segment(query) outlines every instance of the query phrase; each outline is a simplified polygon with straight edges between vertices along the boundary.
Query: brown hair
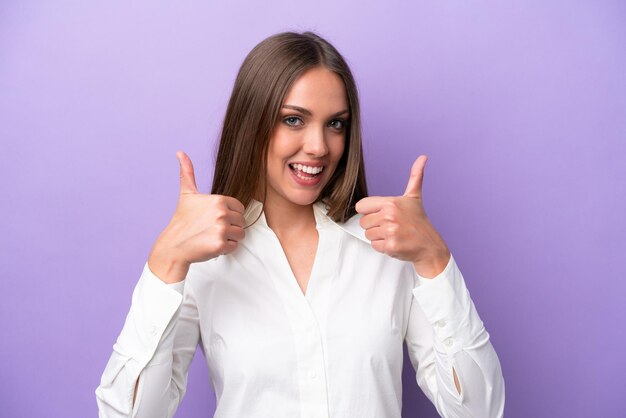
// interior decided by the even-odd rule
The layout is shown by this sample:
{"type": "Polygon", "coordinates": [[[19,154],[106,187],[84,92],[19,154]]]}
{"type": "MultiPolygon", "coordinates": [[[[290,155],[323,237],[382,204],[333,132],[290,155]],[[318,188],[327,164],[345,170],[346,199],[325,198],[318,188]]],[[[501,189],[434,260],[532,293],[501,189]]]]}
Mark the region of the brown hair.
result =
{"type": "MultiPolygon", "coordinates": [[[[320,194],[318,200],[323,200],[328,207],[328,214],[335,222],[344,222],[356,213],[355,206],[356,202],[367,195],[367,191],[362,150],[360,112],[357,90],[355,82],[347,63],[338,51],[328,42],[312,32],[297,33],[285,32],[268,37],[253,48],[244,61],[240,69],[228,104],[220,139],[211,194],[231,195],[247,207],[253,198],[262,177],[261,173],[266,173],[266,163],[269,140],[279,116],[279,112],[290,86],[305,71],[314,67],[322,66],[338,74],[344,82],[348,99],[350,117],[346,132],[346,141],[343,154],[331,178],[320,194]]],[[[267,192],[267,182],[264,197],[267,192]]]]}

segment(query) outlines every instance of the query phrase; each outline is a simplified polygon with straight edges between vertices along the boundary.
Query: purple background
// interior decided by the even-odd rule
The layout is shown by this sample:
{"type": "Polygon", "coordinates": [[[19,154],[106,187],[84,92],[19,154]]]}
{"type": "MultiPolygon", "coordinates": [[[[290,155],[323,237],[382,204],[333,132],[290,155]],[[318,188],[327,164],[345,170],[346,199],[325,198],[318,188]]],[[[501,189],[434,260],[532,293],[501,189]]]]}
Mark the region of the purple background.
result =
{"type": "MultiPolygon", "coordinates": [[[[622,1],[522,1],[466,2],[447,0],[408,2],[223,2],[101,2],[60,1],[35,3],[4,0],[0,6],[0,183],[1,189],[0,276],[2,280],[0,365],[0,415],[8,417],[84,417],[97,415],[94,392],[130,305],[130,296],[153,242],[175,209],[179,184],[176,149],[183,149],[194,159],[200,191],[208,191],[212,174],[214,145],[236,71],[247,52],[264,37],[283,30],[316,30],[335,44],[351,63],[361,92],[368,180],[372,194],[402,194],[412,161],[421,153],[429,154],[424,187],[426,210],[457,259],[502,363],[507,388],[506,417],[622,417],[625,385],[626,251],[626,3],[622,1]]],[[[198,352],[190,372],[188,393],[179,410],[179,417],[210,417],[215,403],[202,356],[198,352]]],[[[418,390],[408,361],[405,370],[404,417],[436,417],[436,413],[418,390]]]]}

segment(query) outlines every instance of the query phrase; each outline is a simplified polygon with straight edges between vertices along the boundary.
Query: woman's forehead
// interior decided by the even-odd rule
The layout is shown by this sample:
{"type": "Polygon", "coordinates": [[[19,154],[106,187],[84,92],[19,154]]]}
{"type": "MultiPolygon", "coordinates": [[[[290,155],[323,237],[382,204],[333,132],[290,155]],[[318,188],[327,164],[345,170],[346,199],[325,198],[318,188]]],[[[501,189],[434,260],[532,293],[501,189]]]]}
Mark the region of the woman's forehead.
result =
{"type": "Polygon", "coordinates": [[[324,67],[315,67],[302,74],[291,86],[284,99],[283,106],[288,105],[305,109],[313,114],[318,113],[329,113],[333,114],[344,110],[348,108],[348,100],[345,85],[342,79],[339,75],[324,67]]]}

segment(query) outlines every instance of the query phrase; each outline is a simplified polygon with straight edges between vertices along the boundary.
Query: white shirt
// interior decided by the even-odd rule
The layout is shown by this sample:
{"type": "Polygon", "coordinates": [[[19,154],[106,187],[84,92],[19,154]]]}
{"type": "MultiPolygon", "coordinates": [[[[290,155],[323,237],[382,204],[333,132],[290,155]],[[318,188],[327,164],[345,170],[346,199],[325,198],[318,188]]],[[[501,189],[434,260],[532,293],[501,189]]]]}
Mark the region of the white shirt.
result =
{"type": "MultiPolygon", "coordinates": [[[[185,392],[188,368],[198,343],[203,349],[217,400],[215,417],[332,418],[401,417],[402,395],[403,340],[407,345],[417,382],[443,417],[501,417],[504,405],[504,383],[498,358],[471,300],[463,278],[452,255],[444,271],[431,280],[419,276],[411,264],[374,251],[358,223],[360,214],[343,223],[336,223],[326,215],[327,207],[320,202],[313,204],[319,239],[317,252],[305,296],[298,285],[278,240],[262,215],[248,230],[234,253],[192,265],[184,282],[167,285],[152,273],[146,263],[133,294],[131,307],[96,392],[101,417],[172,417],[185,392]],[[461,395],[454,386],[453,367],[460,381],[461,395]],[[133,396],[137,377],[141,377],[134,407],[133,396]]],[[[262,203],[253,200],[244,213],[247,225],[262,212],[262,203]]]]}

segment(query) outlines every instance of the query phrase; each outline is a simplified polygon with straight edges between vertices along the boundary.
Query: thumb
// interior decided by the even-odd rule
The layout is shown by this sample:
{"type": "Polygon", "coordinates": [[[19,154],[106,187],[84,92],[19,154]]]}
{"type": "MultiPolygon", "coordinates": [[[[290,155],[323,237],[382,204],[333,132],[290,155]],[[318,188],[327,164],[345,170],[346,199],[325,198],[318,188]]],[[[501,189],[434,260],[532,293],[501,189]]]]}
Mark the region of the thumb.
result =
{"type": "Polygon", "coordinates": [[[405,191],[404,196],[416,198],[421,198],[422,194],[422,189],[424,170],[425,165],[428,158],[426,155],[420,155],[415,161],[412,166],[409,180],[405,191]]]}
{"type": "Polygon", "coordinates": [[[180,165],[180,194],[198,193],[197,187],[196,185],[194,172],[193,165],[189,157],[182,151],[177,151],[176,155],[179,161],[180,165]]]}

